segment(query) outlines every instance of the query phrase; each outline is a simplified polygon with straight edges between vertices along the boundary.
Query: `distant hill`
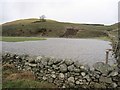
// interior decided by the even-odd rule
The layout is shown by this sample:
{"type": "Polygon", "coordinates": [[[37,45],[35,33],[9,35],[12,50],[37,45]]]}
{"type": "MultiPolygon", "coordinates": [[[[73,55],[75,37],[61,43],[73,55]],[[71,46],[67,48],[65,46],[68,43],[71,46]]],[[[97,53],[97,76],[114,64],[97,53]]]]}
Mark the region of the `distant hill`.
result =
{"type": "Polygon", "coordinates": [[[112,29],[110,32],[111,34],[115,36],[119,36],[120,32],[120,23],[116,23],[110,26],[112,29]],[[118,32],[119,32],[119,33],[118,34],[118,32]]]}
{"type": "Polygon", "coordinates": [[[120,23],[116,23],[110,26],[113,30],[118,28],[118,24],[120,24],[120,23]]]}
{"type": "Polygon", "coordinates": [[[9,22],[2,24],[2,35],[5,36],[35,36],[52,37],[71,37],[86,38],[95,37],[106,36],[106,35],[105,31],[108,30],[108,31],[113,29],[113,26],[107,26],[100,24],[82,24],[72,23],[60,22],[53,20],[46,20],[46,22],[40,22],[40,20],[35,18],[31,18],[33,19],[24,19],[18,20],[11,22],[9,22]]]}

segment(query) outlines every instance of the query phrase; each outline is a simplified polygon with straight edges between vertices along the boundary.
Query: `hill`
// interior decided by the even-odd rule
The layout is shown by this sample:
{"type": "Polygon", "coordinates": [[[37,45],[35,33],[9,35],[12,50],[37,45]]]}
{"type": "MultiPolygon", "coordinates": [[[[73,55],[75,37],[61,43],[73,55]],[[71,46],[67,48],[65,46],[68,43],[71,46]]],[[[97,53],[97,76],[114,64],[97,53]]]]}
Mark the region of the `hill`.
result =
{"type": "Polygon", "coordinates": [[[52,20],[46,20],[46,22],[42,22],[38,19],[34,18],[30,19],[24,19],[18,20],[11,22],[9,22],[2,24],[2,35],[5,36],[35,36],[52,37],[69,37],[84,38],[99,37],[103,36],[107,36],[108,35],[104,32],[107,30],[112,30],[112,26],[107,26],[100,24],[84,24],[72,23],[60,22],[52,20]]]}
{"type": "Polygon", "coordinates": [[[116,23],[110,26],[112,29],[109,33],[110,33],[115,36],[119,36],[118,35],[120,32],[120,28],[119,30],[120,26],[120,22],[118,23],[116,23]]]}

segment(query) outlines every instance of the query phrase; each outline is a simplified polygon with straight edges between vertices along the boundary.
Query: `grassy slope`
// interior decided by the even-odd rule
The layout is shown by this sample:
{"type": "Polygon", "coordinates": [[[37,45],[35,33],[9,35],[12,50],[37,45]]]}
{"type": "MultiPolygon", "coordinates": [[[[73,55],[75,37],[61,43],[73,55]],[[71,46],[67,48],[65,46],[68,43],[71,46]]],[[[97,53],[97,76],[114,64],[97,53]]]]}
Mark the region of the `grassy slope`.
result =
{"type": "MultiPolygon", "coordinates": [[[[118,30],[120,30],[120,29],[117,28],[120,28],[119,26],[120,25],[120,22],[118,26],[118,23],[114,24],[110,26],[112,29],[111,33],[112,33],[113,35],[115,35],[115,36],[118,35],[118,30]]],[[[120,31],[119,32],[120,32],[120,31]]]]}
{"type": "MultiPolygon", "coordinates": [[[[54,84],[51,83],[51,84],[47,82],[42,81],[42,82],[35,81],[31,80],[23,79],[24,80],[19,79],[21,80],[13,80],[11,81],[9,80],[3,84],[3,88],[57,88],[54,84]]],[[[27,89],[27,90],[28,90],[29,89],[27,89]]]]}
{"type": "Polygon", "coordinates": [[[45,38],[33,37],[2,37],[2,39],[0,39],[0,41],[11,42],[18,42],[25,41],[29,41],[42,40],[47,40],[45,38]]]}
{"type": "MultiPolygon", "coordinates": [[[[13,64],[9,64],[7,63],[3,65],[2,68],[3,68],[2,71],[2,88],[57,88],[57,86],[52,83],[48,83],[47,81],[37,81],[34,75],[34,74],[29,71],[18,71],[13,64]]],[[[25,89],[23,90],[27,90],[29,89],[25,89]]]]}
{"type": "Polygon", "coordinates": [[[40,34],[39,30],[42,28],[46,28],[48,31],[50,30],[52,31],[46,33],[48,34],[44,36],[53,37],[58,37],[62,35],[63,35],[64,31],[65,33],[65,28],[67,27],[71,27],[71,26],[80,28],[81,32],[80,30],[75,37],[85,38],[85,37],[89,38],[90,37],[94,37],[105,36],[105,35],[104,31],[107,30],[111,30],[111,27],[107,26],[92,25],[80,24],[69,23],[59,22],[51,20],[47,20],[47,22],[41,22],[33,23],[40,20],[37,19],[22,19],[24,20],[19,20],[11,22],[6,23],[2,25],[3,30],[2,32],[3,36],[40,36],[40,34]]]}

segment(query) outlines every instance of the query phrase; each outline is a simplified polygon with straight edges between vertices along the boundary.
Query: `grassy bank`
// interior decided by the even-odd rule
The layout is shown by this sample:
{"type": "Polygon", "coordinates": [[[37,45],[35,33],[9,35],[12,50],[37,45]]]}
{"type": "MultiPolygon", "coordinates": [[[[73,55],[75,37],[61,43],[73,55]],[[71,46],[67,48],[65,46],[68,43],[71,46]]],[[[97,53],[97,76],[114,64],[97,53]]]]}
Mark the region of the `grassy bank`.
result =
{"type": "Polygon", "coordinates": [[[97,39],[107,41],[111,41],[109,37],[105,36],[101,37],[96,37],[92,39],[97,39]]]}
{"type": "Polygon", "coordinates": [[[29,41],[42,40],[47,40],[45,38],[33,37],[2,37],[0,40],[0,41],[11,42],[16,42],[29,41]]]}
{"type": "Polygon", "coordinates": [[[47,82],[43,81],[42,82],[30,80],[25,79],[19,80],[15,79],[17,80],[9,80],[4,83],[3,84],[3,88],[26,88],[28,90],[27,88],[58,88],[56,87],[55,86],[55,85],[51,83],[51,84],[47,82]]]}
{"type": "Polygon", "coordinates": [[[40,80],[42,81],[37,81],[34,74],[29,71],[18,71],[14,65],[12,64],[5,63],[7,64],[3,64],[2,68],[3,68],[2,74],[3,72],[2,82],[2,86],[3,90],[5,88],[26,88],[26,89],[23,90],[29,90],[27,88],[53,88],[57,88],[56,85],[52,84],[54,83],[49,83],[46,81],[44,81],[40,80]]]}

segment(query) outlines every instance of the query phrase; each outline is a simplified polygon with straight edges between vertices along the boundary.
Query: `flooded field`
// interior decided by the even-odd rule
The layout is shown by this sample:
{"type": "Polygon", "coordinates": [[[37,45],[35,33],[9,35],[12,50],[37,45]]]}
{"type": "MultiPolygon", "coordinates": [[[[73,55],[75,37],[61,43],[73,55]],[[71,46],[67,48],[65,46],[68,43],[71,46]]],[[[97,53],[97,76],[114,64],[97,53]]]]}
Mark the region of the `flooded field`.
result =
{"type": "MultiPolygon", "coordinates": [[[[33,41],[19,42],[0,42],[1,43],[2,43],[2,51],[5,52],[10,52],[20,54],[38,55],[42,55],[58,58],[62,58],[76,60],[84,64],[88,64],[91,65],[95,63],[96,62],[102,61],[105,62],[105,53],[106,49],[108,49],[112,48],[109,41],[106,41],[94,39],[74,39],[58,38],[48,38],[47,40],[39,41],[33,41]]],[[[109,56],[109,64],[114,63],[114,59],[110,53],[109,56]]]]}

